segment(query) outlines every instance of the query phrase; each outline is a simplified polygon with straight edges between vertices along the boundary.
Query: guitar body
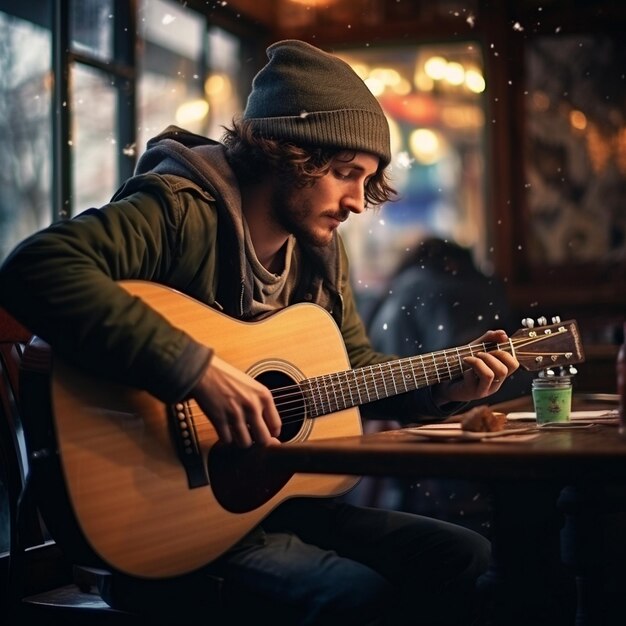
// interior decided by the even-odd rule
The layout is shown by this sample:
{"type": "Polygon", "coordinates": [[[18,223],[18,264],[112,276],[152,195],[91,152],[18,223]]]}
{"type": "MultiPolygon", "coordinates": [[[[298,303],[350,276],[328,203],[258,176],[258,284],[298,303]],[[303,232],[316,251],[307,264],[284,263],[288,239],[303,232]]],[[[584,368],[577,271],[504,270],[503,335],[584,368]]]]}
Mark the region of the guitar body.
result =
{"type": "MultiPolygon", "coordinates": [[[[279,477],[264,472],[262,464],[254,464],[254,453],[230,452],[218,444],[215,430],[192,400],[179,407],[169,407],[146,392],[98,380],[61,361],[53,360],[51,389],[54,426],[65,484],[76,520],[92,548],[105,563],[128,574],[154,579],[187,573],[211,562],[244,536],[281,502],[296,496],[326,497],[345,493],[359,480],[355,477],[299,474],[279,477]],[[195,475],[182,464],[186,448],[176,443],[175,433],[182,442],[191,430],[201,466],[195,475]],[[176,431],[181,421],[185,430],[176,431]]],[[[340,331],[329,314],[316,305],[304,304],[293,306],[260,322],[246,323],[234,320],[186,296],[155,283],[126,281],[120,284],[200,342],[213,347],[223,360],[256,378],[276,375],[281,384],[350,368],[340,331]]],[[[296,424],[285,427],[288,442],[362,434],[359,408],[353,407],[310,420],[305,414],[296,424]]]]}

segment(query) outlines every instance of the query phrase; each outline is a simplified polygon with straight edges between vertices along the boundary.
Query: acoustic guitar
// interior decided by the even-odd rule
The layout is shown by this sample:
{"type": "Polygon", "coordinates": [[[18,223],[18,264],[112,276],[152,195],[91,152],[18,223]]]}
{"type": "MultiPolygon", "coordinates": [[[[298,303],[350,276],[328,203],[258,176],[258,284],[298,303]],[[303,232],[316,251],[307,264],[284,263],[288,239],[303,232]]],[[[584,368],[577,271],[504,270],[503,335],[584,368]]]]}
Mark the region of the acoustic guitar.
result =
{"type": "MultiPolygon", "coordinates": [[[[326,497],[346,493],[359,477],[303,474],[279,475],[264,469],[261,448],[244,450],[219,444],[211,423],[192,399],[168,406],[147,392],[94,378],[52,355],[51,378],[51,417],[62,474],[74,518],[92,549],[110,567],[138,577],[161,578],[187,573],[213,561],[245,535],[282,501],[297,496],[326,497]]],[[[230,318],[185,295],[155,283],[123,280],[120,285],[199,341],[212,347],[223,359],[269,387],[283,423],[281,438],[282,443],[362,434],[359,405],[463,376],[464,358],[480,351],[504,350],[515,354],[524,369],[533,370],[581,362],[585,358],[575,320],[519,330],[504,344],[477,343],[351,370],[340,331],[327,311],[313,304],[297,304],[258,322],[247,323],[230,318]]]]}

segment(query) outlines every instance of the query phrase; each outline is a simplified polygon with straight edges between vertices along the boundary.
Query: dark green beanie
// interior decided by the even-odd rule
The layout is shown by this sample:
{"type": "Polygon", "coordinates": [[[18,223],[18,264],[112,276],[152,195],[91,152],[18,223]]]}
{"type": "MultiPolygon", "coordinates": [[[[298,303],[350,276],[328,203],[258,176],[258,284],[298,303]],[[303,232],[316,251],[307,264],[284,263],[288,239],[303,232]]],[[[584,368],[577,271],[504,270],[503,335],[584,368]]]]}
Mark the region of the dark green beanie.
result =
{"type": "Polygon", "coordinates": [[[254,129],[263,136],[292,141],[299,145],[310,145],[368,152],[380,156],[382,166],[388,165],[391,159],[389,127],[381,106],[362,80],[346,62],[303,41],[286,40],[276,42],[267,48],[268,63],[254,78],[243,119],[252,122],[254,129]]]}

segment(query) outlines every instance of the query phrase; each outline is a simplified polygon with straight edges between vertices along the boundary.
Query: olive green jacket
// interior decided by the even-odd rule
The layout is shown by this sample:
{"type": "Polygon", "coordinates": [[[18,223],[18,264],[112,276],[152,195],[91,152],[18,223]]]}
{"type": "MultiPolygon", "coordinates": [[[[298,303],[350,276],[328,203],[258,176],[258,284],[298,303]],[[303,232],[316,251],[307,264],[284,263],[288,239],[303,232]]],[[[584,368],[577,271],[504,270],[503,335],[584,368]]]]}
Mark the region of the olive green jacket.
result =
{"type": "MultiPolygon", "coordinates": [[[[110,203],[99,209],[90,209],[72,219],[58,222],[26,239],[13,251],[0,270],[0,304],[51,345],[55,353],[90,372],[146,390],[167,403],[185,398],[203,374],[212,357],[212,347],[198,343],[183,330],[174,328],[152,309],[120,287],[117,281],[128,279],[153,281],[173,288],[242,321],[249,318],[253,292],[251,270],[246,260],[239,186],[220,144],[171,126],[151,142],[138,164],[136,174],[119,189],[110,203]]],[[[327,248],[302,248],[302,276],[293,301],[315,302],[330,312],[341,330],[351,365],[357,367],[391,359],[373,350],[356,309],[350,285],[348,259],[338,235],[327,248]]],[[[430,391],[425,389],[373,403],[367,410],[401,419],[417,419],[417,415],[443,415],[432,402],[430,391]]]]}

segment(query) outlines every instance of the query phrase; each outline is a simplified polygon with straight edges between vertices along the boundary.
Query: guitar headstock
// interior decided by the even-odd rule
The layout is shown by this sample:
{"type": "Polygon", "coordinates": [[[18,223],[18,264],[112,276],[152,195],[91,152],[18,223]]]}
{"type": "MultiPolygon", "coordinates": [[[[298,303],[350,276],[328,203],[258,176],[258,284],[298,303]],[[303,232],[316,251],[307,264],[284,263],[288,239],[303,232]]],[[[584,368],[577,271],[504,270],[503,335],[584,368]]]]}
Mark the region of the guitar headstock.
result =
{"type": "Polygon", "coordinates": [[[511,341],[515,350],[515,354],[521,366],[528,371],[536,371],[559,366],[567,367],[584,361],[585,357],[577,324],[575,320],[562,321],[556,316],[549,325],[546,318],[539,318],[536,322],[528,317],[522,321],[523,328],[514,333],[511,337],[511,341]]]}

